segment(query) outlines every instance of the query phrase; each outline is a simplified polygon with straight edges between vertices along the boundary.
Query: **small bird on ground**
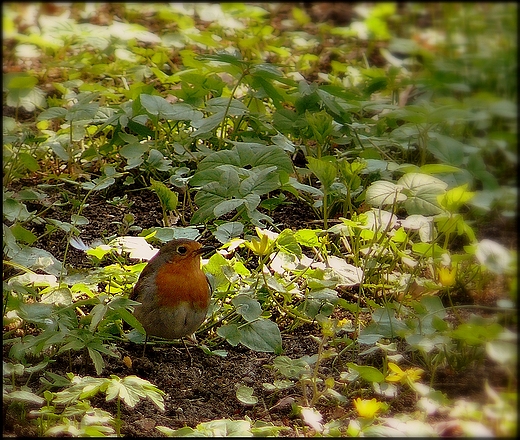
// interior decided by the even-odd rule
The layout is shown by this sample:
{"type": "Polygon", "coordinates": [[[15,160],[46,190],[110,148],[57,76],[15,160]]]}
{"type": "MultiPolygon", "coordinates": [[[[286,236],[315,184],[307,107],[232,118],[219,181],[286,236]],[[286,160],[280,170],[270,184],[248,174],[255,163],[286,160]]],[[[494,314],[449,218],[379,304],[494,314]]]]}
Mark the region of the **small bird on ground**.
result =
{"type": "Polygon", "coordinates": [[[142,303],[134,308],[134,316],[140,321],[146,332],[146,338],[143,353],[149,336],[156,336],[168,339],[178,339],[188,335],[192,335],[200,326],[204,320],[209,306],[211,294],[211,288],[208,280],[201,268],[201,255],[214,249],[213,247],[203,246],[198,242],[188,239],[174,239],[163,246],[157,254],[151,259],[143,270],[130,296],[132,300],[142,303]]]}

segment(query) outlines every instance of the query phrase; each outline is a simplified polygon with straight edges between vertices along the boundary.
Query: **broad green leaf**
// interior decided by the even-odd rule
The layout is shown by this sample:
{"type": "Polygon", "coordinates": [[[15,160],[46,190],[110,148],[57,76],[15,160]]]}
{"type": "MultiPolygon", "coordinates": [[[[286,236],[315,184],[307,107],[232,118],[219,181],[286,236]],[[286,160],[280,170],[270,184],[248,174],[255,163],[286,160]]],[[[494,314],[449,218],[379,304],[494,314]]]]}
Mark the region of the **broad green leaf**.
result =
{"type": "Polygon", "coordinates": [[[308,247],[316,247],[320,246],[319,235],[321,232],[320,230],[310,229],[299,229],[294,232],[294,237],[299,244],[308,247]]]}
{"type": "Polygon", "coordinates": [[[471,346],[480,345],[493,340],[503,331],[503,327],[497,323],[488,324],[487,322],[480,325],[476,323],[467,322],[461,324],[449,334],[452,338],[464,341],[466,343],[471,346]]]}
{"type": "MultiPolygon", "coordinates": [[[[278,171],[283,171],[289,174],[293,174],[293,164],[288,154],[281,147],[273,145],[266,146],[262,145],[254,146],[252,148],[254,155],[251,164],[252,167],[261,167],[276,166],[278,171]]],[[[242,148],[241,145],[237,145],[237,151],[241,152],[242,148]]],[[[241,165],[244,167],[248,165],[248,162],[241,165]]]]}
{"type": "Polygon", "coordinates": [[[252,350],[262,352],[273,352],[276,354],[280,354],[282,350],[282,341],[280,331],[277,325],[273,322],[267,319],[260,319],[249,323],[248,323],[239,329],[240,333],[240,342],[244,345],[252,350]]]}
{"type": "Polygon", "coordinates": [[[308,157],[307,159],[308,163],[307,167],[313,172],[320,181],[323,186],[325,192],[330,192],[331,187],[335,179],[337,174],[337,170],[335,164],[327,160],[308,157]]]}
{"type": "Polygon", "coordinates": [[[309,364],[309,362],[303,358],[296,359],[292,359],[287,356],[278,356],[274,361],[274,366],[279,373],[288,378],[299,379],[306,374],[310,373],[312,364],[309,364]]]}
{"type": "Polygon", "coordinates": [[[33,404],[39,406],[45,405],[45,399],[33,393],[28,391],[19,390],[17,391],[13,391],[8,393],[4,392],[3,398],[7,400],[12,400],[29,404],[33,404]]]}
{"type": "Polygon", "coordinates": [[[253,388],[246,386],[241,385],[236,391],[236,396],[239,401],[244,404],[249,405],[254,405],[258,402],[258,398],[254,396],[253,397],[254,390],[253,388]]]}
{"type": "Polygon", "coordinates": [[[59,276],[64,269],[62,263],[59,261],[51,254],[47,251],[32,247],[30,248],[23,248],[19,252],[12,256],[12,261],[35,271],[39,269],[48,274],[59,276]]]}
{"type": "Polygon", "coordinates": [[[118,152],[128,161],[128,165],[125,168],[125,170],[131,169],[136,167],[140,165],[143,161],[143,155],[150,149],[147,145],[136,142],[132,142],[122,147],[118,152]]]}
{"type": "Polygon", "coordinates": [[[38,84],[38,78],[33,76],[29,76],[26,72],[22,73],[12,73],[5,75],[4,80],[5,87],[8,89],[31,89],[38,84]]]}
{"type": "Polygon", "coordinates": [[[393,204],[397,202],[404,201],[407,199],[406,195],[401,192],[402,188],[400,186],[388,181],[379,180],[372,183],[367,189],[365,198],[365,202],[373,206],[379,206],[393,204]]]}
{"type": "Polygon", "coordinates": [[[72,214],[71,216],[71,220],[72,224],[77,225],[86,225],[90,223],[89,219],[85,217],[80,215],[72,214]]]}
{"type": "MultiPolygon", "coordinates": [[[[246,208],[249,215],[253,215],[256,213],[260,214],[256,209],[260,203],[261,199],[259,195],[255,194],[249,194],[244,197],[244,199],[246,208]]],[[[264,216],[265,219],[268,216],[264,216]]]]}
{"type": "Polygon", "coordinates": [[[89,182],[84,182],[81,186],[83,189],[90,190],[100,191],[107,188],[108,187],[115,183],[115,179],[112,177],[108,177],[103,177],[97,178],[89,182]]]}
{"type": "Polygon", "coordinates": [[[463,166],[466,145],[448,136],[433,132],[429,134],[434,137],[427,142],[427,148],[435,157],[443,163],[457,167],[463,166]]]}
{"type": "Polygon", "coordinates": [[[433,259],[439,258],[445,253],[444,249],[436,243],[414,243],[412,246],[412,251],[417,254],[421,256],[435,258],[433,259]]]}
{"type": "Polygon", "coordinates": [[[239,193],[243,196],[247,196],[249,194],[263,195],[275,190],[280,187],[280,181],[276,172],[277,168],[276,166],[272,166],[250,173],[252,174],[240,183],[239,193]]]}
{"type": "Polygon", "coordinates": [[[27,229],[22,226],[18,223],[14,223],[10,228],[11,232],[12,232],[14,237],[19,241],[24,242],[30,245],[33,243],[37,240],[37,236],[27,229]]]}
{"type": "Polygon", "coordinates": [[[66,116],[66,120],[71,121],[81,121],[85,120],[89,122],[94,118],[97,112],[99,107],[99,103],[78,103],[71,107],[67,112],[66,116]]]}
{"type": "Polygon", "coordinates": [[[11,222],[17,221],[22,222],[30,218],[33,213],[31,213],[27,210],[26,205],[12,198],[5,198],[3,202],[3,214],[6,219],[11,222]]]}
{"type": "Polygon", "coordinates": [[[500,186],[496,177],[488,171],[486,164],[483,158],[482,153],[479,149],[478,151],[470,155],[467,161],[465,169],[473,176],[482,182],[483,190],[496,190],[500,188],[500,186]]]}
{"type": "Polygon", "coordinates": [[[172,167],[171,166],[171,160],[165,158],[163,154],[159,151],[155,149],[150,149],[149,156],[146,162],[152,166],[152,167],[158,171],[165,172],[170,171],[172,167]]]}
{"type": "Polygon", "coordinates": [[[220,124],[221,124],[224,118],[224,113],[220,112],[205,118],[199,119],[192,121],[192,126],[198,130],[192,132],[191,137],[198,137],[203,134],[211,132],[214,129],[220,124]]]}
{"type": "Polygon", "coordinates": [[[176,120],[186,120],[190,121],[202,119],[203,115],[200,111],[194,109],[189,104],[181,103],[171,104],[162,97],[153,95],[141,94],[140,97],[141,103],[146,110],[151,114],[158,117],[159,119],[176,120]]]}
{"type": "Polygon", "coordinates": [[[482,239],[477,245],[475,255],[479,262],[492,272],[498,274],[506,273],[510,268],[509,268],[512,258],[507,248],[500,244],[490,239],[482,239]]]}
{"type": "Polygon", "coordinates": [[[206,104],[205,110],[212,113],[217,113],[226,114],[232,116],[242,116],[248,113],[248,108],[241,102],[235,99],[232,99],[221,97],[209,99],[206,104]]]}
{"type": "Polygon", "coordinates": [[[224,200],[217,204],[213,209],[213,216],[218,218],[236,209],[241,206],[245,203],[245,199],[231,199],[227,200],[224,200]]]}
{"type": "Polygon", "coordinates": [[[300,247],[293,231],[289,229],[285,229],[285,230],[281,232],[276,241],[276,246],[288,254],[295,255],[299,258],[302,256],[302,251],[300,247]]]}
{"type": "Polygon", "coordinates": [[[409,198],[403,203],[409,215],[413,214],[432,215],[441,213],[442,209],[437,200],[437,196],[444,194],[448,185],[443,181],[432,176],[419,173],[408,173],[401,177],[397,183],[403,188],[402,191],[409,198]]]}
{"type": "Polygon", "coordinates": [[[251,322],[261,316],[262,310],[260,303],[256,300],[244,294],[240,294],[232,299],[232,303],[235,307],[238,314],[240,314],[246,321],[251,322]]]}
{"type": "Polygon", "coordinates": [[[233,238],[240,236],[243,233],[244,227],[243,223],[237,222],[229,222],[219,225],[218,225],[214,235],[220,243],[224,244],[228,242],[233,238]]]}
{"type": "Polygon", "coordinates": [[[223,338],[229,343],[233,346],[237,346],[239,342],[240,344],[241,334],[236,324],[229,324],[220,326],[217,330],[217,334],[223,338]]]}
{"type": "Polygon", "coordinates": [[[46,293],[42,294],[40,301],[43,303],[47,303],[52,304],[59,306],[68,306],[72,304],[73,300],[71,290],[67,287],[59,288],[48,291],[45,289],[46,293]]]}
{"type": "Polygon", "coordinates": [[[360,377],[369,382],[375,382],[379,383],[384,381],[384,376],[379,370],[375,368],[370,366],[366,366],[358,365],[352,362],[348,362],[347,365],[350,369],[356,371],[360,376],[360,377]]]}
{"type": "Polygon", "coordinates": [[[444,194],[438,196],[439,203],[442,207],[448,211],[453,212],[457,212],[463,205],[467,203],[475,196],[475,192],[468,191],[468,184],[463,184],[465,185],[458,186],[449,190],[444,194]]]}
{"type": "Polygon", "coordinates": [[[32,171],[36,171],[40,168],[38,162],[35,157],[34,157],[27,153],[23,152],[19,154],[19,159],[21,163],[27,170],[32,171]]]}

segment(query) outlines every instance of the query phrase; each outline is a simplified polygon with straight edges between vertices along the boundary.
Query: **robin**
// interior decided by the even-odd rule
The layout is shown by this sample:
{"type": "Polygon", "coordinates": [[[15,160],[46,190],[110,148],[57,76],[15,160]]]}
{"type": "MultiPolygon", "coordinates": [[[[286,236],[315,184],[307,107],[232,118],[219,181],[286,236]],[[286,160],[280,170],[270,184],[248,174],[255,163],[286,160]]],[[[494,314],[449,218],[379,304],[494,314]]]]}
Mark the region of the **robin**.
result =
{"type": "Polygon", "coordinates": [[[215,249],[211,247],[203,246],[194,240],[186,239],[174,239],[163,246],[157,254],[151,259],[143,270],[129,298],[142,303],[134,308],[134,316],[140,321],[146,332],[145,348],[149,335],[170,339],[178,339],[194,333],[204,321],[209,306],[211,294],[211,288],[208,280],[201,268],[201,254],[215,249]]]}

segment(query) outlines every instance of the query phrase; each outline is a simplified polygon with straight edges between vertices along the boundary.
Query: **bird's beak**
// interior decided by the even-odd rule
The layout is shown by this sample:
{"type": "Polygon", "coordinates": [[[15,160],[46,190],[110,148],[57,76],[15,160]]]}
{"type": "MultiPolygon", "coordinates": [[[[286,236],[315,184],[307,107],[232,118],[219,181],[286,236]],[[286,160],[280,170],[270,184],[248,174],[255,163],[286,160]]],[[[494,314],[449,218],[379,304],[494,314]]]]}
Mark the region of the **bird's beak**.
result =
{"type": "Polygon", "coordinates": [[[203,246],[195,252],[197,252],[197,254],[202,255],[211,253],[215,251],[217,249],[213,246],[203,246]]]}

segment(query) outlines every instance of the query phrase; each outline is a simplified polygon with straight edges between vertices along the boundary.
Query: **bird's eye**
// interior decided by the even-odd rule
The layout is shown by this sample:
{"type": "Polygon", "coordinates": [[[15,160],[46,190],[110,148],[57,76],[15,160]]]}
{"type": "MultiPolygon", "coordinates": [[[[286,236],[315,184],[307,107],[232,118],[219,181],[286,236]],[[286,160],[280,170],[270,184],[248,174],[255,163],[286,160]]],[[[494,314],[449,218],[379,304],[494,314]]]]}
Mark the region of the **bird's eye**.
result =
{"type": "Polygon", "coordinates": [[[181,255],[185,255],[187,252],[187,247],[183,246],[179,246],[177,249],[177,252],[181,255]]]}

